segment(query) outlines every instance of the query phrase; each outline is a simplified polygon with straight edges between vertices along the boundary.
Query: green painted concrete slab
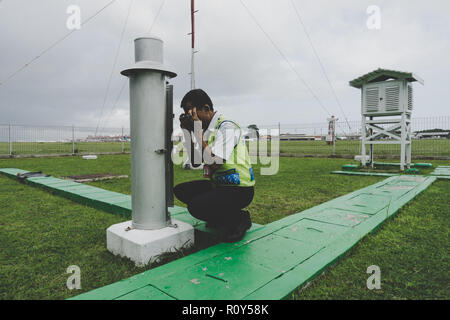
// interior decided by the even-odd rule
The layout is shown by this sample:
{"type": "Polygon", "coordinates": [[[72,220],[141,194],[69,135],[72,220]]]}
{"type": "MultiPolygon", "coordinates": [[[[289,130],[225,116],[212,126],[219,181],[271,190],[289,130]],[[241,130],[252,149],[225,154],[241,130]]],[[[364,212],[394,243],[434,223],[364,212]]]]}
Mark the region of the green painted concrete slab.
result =
{"type": "Polygon", "coordinates": [[[368,219],[371,216],[367,214],[358,213],[351,211],[335,208],[327,208],[310,215],[309,214],[309,219],[324,222],[331,224],[339,225],[344,226],[351,227],[355,226],[368,219]]]}
{"type": "Polygon", "coordinates": [[[422,182],[426,180],[426,177],[422,176],[408,176],[402,175],[404,176],[399,176],[398,179],[394,179],[387,182],[385,186],[389,188],[393,186],[398,187],[415,187],[417,184],[422,182]]]}
{"type": "Polygon", "coordinates": [[[416,168],[409,168],[405,170],[405,173],[412,174],[419,174],[420,172],[420,170],[416,168]]]}
{"type": "MultiPolygon", "coordinates": [[[[112,206],[114,207],[121,208],[127,211],[131,214],[132,207],[131,196],[126,200],[122,202],[113,203],[112,206]]],[[[169,211],[170,213],[170,210],[169,211]]]]}
{"type": "MultiPolygon", "coordinates": [[[[201,231],[208,233],[213,233],[211,232],[217,233],[215,232],[220,232],[220,229],[214,228],[208,228],[205,223],[202,223],[201,226],[197,227],[198,230],[201,231]]],[[[263,225],[253,223],[251,227],[248,231],[254,231],[259,229],[263,227],[263,225]]],[[[175,216],[174,218],[179,219],[179,216],[175,216]]],[[[187,210],[185,213],[185,214],[189,214],[187,210]]],[[[196,221],[203,222],[199,220],[198,220],[196,221]]]]}
{"type": "Polygon", "coordinates": [[[358,165],[354,164],[344,164],[342,167],[343,170],[345,170],[349,171],[354,170],[358,168],[358,165]]]}
{"type": "MultiPolygon", "coordinates": [[[[374,161],[374,165],[383,166],[400,166],[400,163],[381,162],[378,162],[374,161]]],[[[432,164],[430,163],[411,163],[410,167],[432,167],[432,164]]]]}
{"type": "Polygon", "coordinates": [[[254,289],[262,286],[275,277],[279,276],[280,272],[264,267],[259,264],[249,262],[244,255],[237,255],[230,258],[227,254],[223,254],[200,264],[191,266],[178,272],[174,275],[168,275],[151,281],[152,285],[157,287],[164,292],[178,299],[215,300],[219,299],[232,300],[241,299],[243,295],[250,294],[254,289]]]}
{"type": "Polygon", "coordinates": [[[394,176],[367,187],[274,222],[247,233],[243,240],[233,244],[221,243],[191,255],[102,288],[78,296],[73,299],[112,299],[126,295],[147,286],[151,286],[176,299],[282,299],[299,286],[309,281],[341,256],[353,246],[365,235],[373,230],[435,181],[436,177],[406,176],[394,176]],[[396,195],[388,196],[384,191],[397,190],[396,195]]]}
{"type": "MultiPolygon", "coordinates": [[[[351,171],[354,170],[359,166],[351,164],[347,164],[342,166],[343,170],[337,171],[333,171],[330,173],[337,174],[351,175],[370,176],[384,176],[386,177],[398,175],[399,174],[393,173],[371,172],[367,172],[351,171]]],[[[382,166],[400,166],[400,164],[398,163],[378,162],[374,162],[375,165],[382,166]]],[[[416,164],[411,164],[411,167],[432,167],[432,163],[414,163],[416,164]]],[[[409,168],[405,172],[409,173],[418,174],[419,173],[418,169],[413,168],[409,168]]]]}
{"type": "Polygon", "coordinates": [[[205,222],[197,219],[190,215],[188,211],[186,210],[184,213],[175,215],[174,218],[180,221],[190,224],[194,226],[197,226],[205,224],[205,222]]]}
{"type": "Polygon", "coordinates": [[[430,163],[415,163],[413,164],[412,165],[412,166],[417,167],[430,167],[434,166],[430,163]]]}
{"type": "Polygon", "coordinates": [[[436,176],[441,176],[446,177],[446,176],[450,177],[450,167],[448,166],[438,166],[431,174],[431,175],[436,176]]]}
{"type": "Polygon", "coordinates": [[[87,186],[85,185],[81,185],[80,188],[75,188],[67,189],[66,192],[74,194],[84,197],[91,195],[97,194],[101,194],[105,193],[105,190],[107,193],[107,190],[99,188],[87,186]]]}
{"type": "Polygon", "coordinates": [[[450,166],[439,166],[429,175],[435,176],[440,179],[450,179],[450,166]]]}
{"type": "MultiPolygon", "coordinates": [[[[58,186],[54,187],[50,185],[44,184],[41,185],[47,189],[58,191],[61,193],[70,193],[79,195],[84,194],[88,194],[88,192],[93,191],[90,187],[91,186],[82,185],[82,184],[66,186],[58,186]]],[[[105,192],[104,189],[103,192],[105,192]]]]}
{"type": "Polygon", "coordinates": [[[117,203],[110,204],[109,209],[110,210],[116,214],[122,215],[124,217],[128,219],[131,219],[132,207],[131,200],[131,196],[129,200],[117,203]]]}
{"type": "Polygon", "coordinates": [[[187,209],[183,207],[175,206],[173,207],[169,207],[169,211],[170,211],[172,216],[177,216],[175,215],[183,214],[187,212],[187,209]]]}
{"type": "Polygon", "coordinates": [[[23,174],[28,172],[30,172],[25,170],[14,168],[2,168],[0,171],[1,172],[8,175],[17,176],[17,173],[19,173],[23,174]]]}
{"type": "Polygon", "coordinates": [[[26,180],[33,182],[37,184],[42,184],[51,187],[56,188],[60,187],[79,186],[80,184],[75,182],[52,178],[46,178],[42,179],[41,177],[38,177],[34,178],[29,178],[26,180]]]}
{"type": "Polygon", "coordinates": [[[122,198],[120,199],[122,200],[117,202],[122,202],[127,200],[131,196],[120,193],[109,191],[104,189],[102,193],[97,193],[87,194],[84,196],[90,199],[108,202],[112,201],[116,198],[122,198]]]}
{"type": "Polygon", "coordinates": [[[333,171],[330,173],[335,174],[351,175],[366,176],[380,176],[389,177],[398,175],[399,174],[384,173],[372,172],[368,172],[342,171],[333,171]]]}
{"type": "Polygon", "coordinates": [[[371,193],[376,194],[385,195],[390,196],[392,201],[401,197],[414,188],[414,186],[406,185],[386,185],[379,188],[378,188],[371,193]]]}
{"type": "Polygon", "coordinates": [[[38,184],[50,185],[55,184],[60,184],[62,183],[67,184],[67,182],[63,180],[51,177],[30,177],[32,178],[28,178],[27,181],[32,182],[38,184]]]}
{"type": "Polygon", "coordinates": [[[114,195],[114,196],[101,199],[86,197],[86,202],[91,204],[91,205],[108,212],[116,213],[113,208],[115,208],[113,206],[118,203],[121,203],[128,202],[127,195],[117,196],[114,195]]]}
{"type": "MultiPolygon", "coordinates": [[[[348,226],[343,226],[335,224],[331,224],[326,222],[306,219],[302,219],[302,220],[289,226],[282,229],[273,234],[281,236],[288,238],[297,240],[313,245],[320,246],[324,246],[333,241],[337,237],[348,230],[348,226]]],[[[322,214],[324,213],[322,210],[322,214]]]]}
{"type": "Polygon", "coordinates": [[[306,241],[300,241],[293,237],[288,237],[274,233],[266,236],[257,241],[254,241],[229,252],[225,253],[209,261],[222,261],[222,258],[226,260],[237,259],[245,263],[256,264],[280,273],[285,273],[293,267],[309,258],[319,251],[324,246],[319,242],[308,245],[306,241]]]}
{"type": "Polygon", "coordinates": [[[343,203],[338,206],[338,208],[345,209],[356,212],[372,215],[377,213],[381,210],[385,208],[391,203],[392,199],[390,195],[382,195],[371,193],[362,193],[355,196],[343,203]]]}
{"type": "Polygon", "coordinates": [[[114,300],[175,300],[175,299],[157,289],[152,286],[145,286],[145,287],[138,289],[120,297],[119,297],[114,300]]]}

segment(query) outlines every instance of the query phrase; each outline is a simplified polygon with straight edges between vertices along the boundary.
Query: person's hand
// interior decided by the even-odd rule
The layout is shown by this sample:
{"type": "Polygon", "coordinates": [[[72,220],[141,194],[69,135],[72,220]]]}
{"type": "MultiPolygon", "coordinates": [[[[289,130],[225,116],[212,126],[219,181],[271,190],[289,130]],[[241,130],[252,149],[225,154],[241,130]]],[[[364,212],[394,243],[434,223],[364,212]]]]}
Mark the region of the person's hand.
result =
{"type": "Polygon", "coordinates": [[[196,109],[196,107],[194,107],[188,111],[191,116],[193,120],[194,126],[194,130],[193,130],[196,140],[200,143],[202,143],[203,139],[202,123],[198,116],[196,109]]]}
{"type": "Polygon", "coordinates": [[[196,111],[196,107],[192,108],[190,111],[189,109],[189,113],[192,117],[194,121],[200,121],[200,119],[199,119],[196,111]]]}
{"type": "Polygon", "coordinates": [[[180,121],[180,127],[189,131],[194,131],[194,122],[193,117],[189,114],[181,114],[179,119],[180,121]]]}

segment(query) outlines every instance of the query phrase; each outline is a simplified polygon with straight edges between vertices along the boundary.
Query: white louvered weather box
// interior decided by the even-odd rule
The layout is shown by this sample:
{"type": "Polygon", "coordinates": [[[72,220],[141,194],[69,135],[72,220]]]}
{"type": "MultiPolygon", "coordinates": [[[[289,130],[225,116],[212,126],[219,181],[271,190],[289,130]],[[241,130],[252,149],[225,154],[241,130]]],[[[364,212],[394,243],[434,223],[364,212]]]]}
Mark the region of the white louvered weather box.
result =
{"type": "Polygon", "coordinates": [[[361,148],[362,154],[359,156],[363,165],[373,164],[374,160],[374,153],[373,146],[377,144],[401,144],[401,155],[400,164],[401,170],[404,170],[405,164],[409,168],[411,161],[411,116],[413,109],[414,100],[413,95],[413,82],[418,82],[423,84],[423,80],[413,73],[382,69],[378,69],[351,81],[350,85],[361,90],[361,112],[362,116],[361,141],[361,148]],[[370,145],[368,157],[366,154],[366,145],[370,145]]]}
{"type": "Polygon", "coordinates": [[[380,82],[370,83],[363,86],[362,91],[363,95],[362,114],[369,116],[382,116],[399,115],[405,112],[411,113],[413,108],[413,89],[412,84],[404,81],[393,80],[393,81],[380,82]]]}

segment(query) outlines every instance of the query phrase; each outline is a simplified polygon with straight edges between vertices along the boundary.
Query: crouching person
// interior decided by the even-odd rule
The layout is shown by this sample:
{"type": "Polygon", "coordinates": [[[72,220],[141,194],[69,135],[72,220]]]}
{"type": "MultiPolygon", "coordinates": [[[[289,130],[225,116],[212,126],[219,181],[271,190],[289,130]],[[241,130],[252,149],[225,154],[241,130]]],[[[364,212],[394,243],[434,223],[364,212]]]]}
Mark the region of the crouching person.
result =
{"type": "Polygon", "coordinates": [[[249,212],[243,209],[253,201],[255,180],[247,149],[242,135],[242,131],[237,123],[227,119],[213,108],[213,103],[207,94],[202,89],[196,89],[187,93],[180,104],[185,113],[180,116],[180,125],[185,133],[190,132],[195,138],[196,142],[191,138],[185,140],[187,150],[193,166],[197,166],[204,162],[204,179],[179,184],[174,189],[175,196],[186,205],[191,215],[200,220],[206,221],[208,227],[223,229],[224,242],[236,242],[241,240],[252,224],[249,212]],[[197,143],[197,148],[193,147],[197,143]]]}

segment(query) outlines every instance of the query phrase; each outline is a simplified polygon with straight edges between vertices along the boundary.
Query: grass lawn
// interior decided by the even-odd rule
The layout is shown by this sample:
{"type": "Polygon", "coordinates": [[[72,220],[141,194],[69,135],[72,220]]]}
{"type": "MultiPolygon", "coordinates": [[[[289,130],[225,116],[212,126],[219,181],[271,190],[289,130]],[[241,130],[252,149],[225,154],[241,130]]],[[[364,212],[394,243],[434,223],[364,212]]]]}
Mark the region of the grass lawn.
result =
{"type": "MultiPolygon", "coordinates": [[[[42,155],[49,154],[53,155],[60,154],[72,154],[73,147],[71,142],[12,142],[12,151],[14,155],[42,155]]],[[[79,154],[96,153],[118,153],[122,152],[122,142],[75,142],[75,153],[79,154]]],[[[6,142],[0,142],[0,155],[9,155],[9,144],[6,142]]],[[[123,152],[130,152],[130,142],[123,142],[123,152]]]]}
{"type": "MultiPolygon", "coordinates": [[[[0,299],[64,299],[123,279],[153,267],[138,268],[126,259],[115,257],[106,250],[106,230],[110,225],[123,221],[121,217],[86,207],[0,175],[0,299]],[[78,265],[81,270],[81,290],[75,292],[66,289],[66,268],[71,265],[78,265]]],[[[434,184],[420,196],[400,211],[397,217],[386,223],[376,232],[365,238],[348,253],[346,257],[316,280],[307,288],[291,295],[294,299],[357,298],[448,298],[448,243],[449,181],[441,181],[434,184]],[[371,264],[379,265],[382,273],[382,290],[370,291],[365,288],[367,276],[366,269],[371,264]]],[[[382,177],[360,177],[331,175],[330,171],[339,169],[348,159],[280,158],[280,172],[273,176],[259,176],[259,166],[255,166],[257,184],[255,198],[249,209],[255,223],[265,224],[311,207],[382,180],[382,177]]],[[[14,167],[32,171],[39,170],[57,177],[80,174],[106,173],[129,174],[130,155],[100,156],[98,160],[87,161],[77,157],[30,159],[0,159],[0,167],[14,167]]],[[[92,183],[93,185],[117,192],[130,193],[130,178],[92,183]]],[[[201,171],[186,171],[176,166],[175,183],[201,178],[201,171]]],[[[450,161],[431,161],[435,165],[448,165],[450,161]]]]}
{"type": "MultiPolygon", "coordinates": [[[[305,154],[310,154],[314,155],[325,154],[332,155],[332,146],[327,144],[323,141],[280,141],[280,153],[305,154]]],[[[433,156],[450,157],[450,139],[424,139],[420,140],[413,140],[412,156],[433,156]]],[[[337,155],[353,155],[360,154],[360,140],[337,140],[336,143],[335,151],[337,155]]],[[[392,155],[399,157],[400,153],[400,145],[394,144],[388,145],[375,145],[374,148],[375,155],[383,155],[387,156],[392,155]]]]}
{"type": "MultiPolygon", "coordinates": [[[[72,142],[14,142],[12,147],[14,155],[49,154],[72,154],[72,142]]],[[[280,141],[280,153],[312,155],[332,155],[332,146],[323,141],[280,141]]],[[[412,156],[419,156],[450,157],[450,139],[423,139],[421,140],[413,140],[412,156]]],[[[102,153],[113,152],[118,153],[122,152],[122,142],[75,142],[75,153],[81,154],[92,153],[102,153]]],[[[336,143],[336,155],[351,155],[360,154],[360,140],[338,140],[336,143]]],[[[376,145],[374,150],[376,155],[400,155],[400,145],[376,145]]],[[[9,155],[9,144],[6,142],[0,142],[0,155],[9,155]]],[[[130,143],[125,141],[124,146],[124,152],[130,152],[130,143]]],[[[270,151],[270,141],[267,146],[270,151]]]]}

